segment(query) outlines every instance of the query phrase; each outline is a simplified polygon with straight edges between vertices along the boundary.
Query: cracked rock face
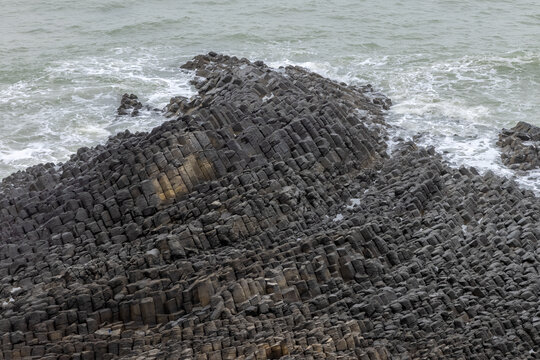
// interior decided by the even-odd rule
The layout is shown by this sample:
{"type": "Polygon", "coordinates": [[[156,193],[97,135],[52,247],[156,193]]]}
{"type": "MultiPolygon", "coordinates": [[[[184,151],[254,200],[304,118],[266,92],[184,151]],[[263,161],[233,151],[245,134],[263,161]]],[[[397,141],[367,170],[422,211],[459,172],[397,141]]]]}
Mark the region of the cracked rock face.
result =
{"type": "Polygon", "coordinates": [[[83,359],[132,358],[151,359],[357,359],[520,358],[535,357],[540,348],[538,253],[540,205],[532,193],[490,173],[481,176],[472,168],[450,169],[432,149],[422,149],[411,143],[402,143],[391,157],[386,152],[384,112],[391,102],[368,86],[354,87],[334,82],[294,66],[273,70],[263,64],[212,53],[194,58],[182,67],[196,72],[199,96],[192,99],[174,97],[163,112],[168,121],[148,133],[121,133],[97,148],[81,148],[65,165],[41,164],[5,178],[0,187],[0,332],[2,339],[0,358],[83,359]]]}
{"type": "Polygon", "coordinates": [[[519,122],[516,126],[510,129],[503,129],[499,135],[499,140],[496,144],[501,147],[501,159],[504,164],[509,167],[516,170],[531,170],[540,168],[540,128],[528,123],[523,122],[519,122]]]}

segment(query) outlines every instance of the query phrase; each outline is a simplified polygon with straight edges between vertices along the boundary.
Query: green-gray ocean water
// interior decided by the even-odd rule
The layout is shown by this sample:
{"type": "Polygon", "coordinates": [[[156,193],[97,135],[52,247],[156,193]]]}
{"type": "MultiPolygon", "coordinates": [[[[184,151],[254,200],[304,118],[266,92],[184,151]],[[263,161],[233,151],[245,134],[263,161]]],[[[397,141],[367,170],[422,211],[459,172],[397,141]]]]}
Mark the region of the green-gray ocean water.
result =
{"type": "MultiPolygon", "coordinates": [[[[452,164],[474,165],[483,170],[491,169],[508,176],[517,176],[501,166],[495,143],[500,128],[513,126],[518,120],[540,125],[540,2],[521,0],[436,1],[334,0],[322,1],[278,0],[265,2],[249,0],[180,1],[166,0],[135,1],[131,0],[25,0],[0,1],[0,178],[38,162],[64,162],[78,147],[95,145],[124,128],[134,131],[148,130],[163,121],[161,117],[149,114],[134,118],[116,118],[115,111],[123,92],[135,92],[144,102],[156,107],[163,107],[173,95],[193,95],[189,82],[191,76],[177,67],[192,56],[212,50],[255,60],[261,59],[273,66],[298,64],[332,78],[350,83],[369,83],[392,98],[394,105],[388,116],[396,134],[416,137],[421,144],[436,146],[452,164]]],[[[516,177],[525,185],[540,188],[540,172],[530,172],[516,177]]]]}

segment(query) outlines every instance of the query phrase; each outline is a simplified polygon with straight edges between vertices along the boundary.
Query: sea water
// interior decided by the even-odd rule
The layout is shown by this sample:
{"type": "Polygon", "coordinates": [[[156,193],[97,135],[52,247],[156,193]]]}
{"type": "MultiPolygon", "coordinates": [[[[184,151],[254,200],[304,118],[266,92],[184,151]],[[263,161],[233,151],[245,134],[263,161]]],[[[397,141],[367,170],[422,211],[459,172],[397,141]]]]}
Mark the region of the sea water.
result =
{"type": "Polygon", "coordinates": [[[178,66],[197,54],[214,51],[265,62],[274,67],[291,64],[300,65],[328,77],[353,84],[369,83],[390,97],[394,104],[387,116],[393,134],[435,147],[452,166],[475,166],[481,171],[490,170],[513,179],[540,192],[540,172],[514,173],[503,166],[495,143],[500,129],[524,121],[540,126],[540,1],[513,1],[487,0],[470,1],[450,0],[427,1],[343,0],[312,1],[304,0],[279,0],[269,1],[239,0],[189,1],[167,0],[140,1],[128,0],[81,0],[1,1],[0,20],[0,178],[37,163],[66,161],[79,147],[97,145],[121,130],[146,131],[163,122],[162,116],[147,112],[138,117],[116,117],[116,110],[123,92],[136,93],[142,102],[161,109],[172,96],[196,94],[189,82],[194,74],[180,70],[178,66]]]}

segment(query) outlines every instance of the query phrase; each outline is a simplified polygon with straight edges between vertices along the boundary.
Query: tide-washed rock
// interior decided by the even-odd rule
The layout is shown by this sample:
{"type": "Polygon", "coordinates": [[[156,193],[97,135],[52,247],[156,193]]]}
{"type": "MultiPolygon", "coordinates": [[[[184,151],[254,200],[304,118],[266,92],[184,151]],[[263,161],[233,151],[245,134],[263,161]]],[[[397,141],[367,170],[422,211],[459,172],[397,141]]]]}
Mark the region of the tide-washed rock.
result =
{"type": "Polygon", "coordinates": [[[139,101],[137,96],[134,94],[127,94],[127,93],[122,96],[120,105],[117,110],[118,115],[128,115],[135,116],[139,114],[139,110],[143,108],[143,104],[139,101]]]}
{"type": "Polygon", "coordinates": [[[501,159],[504,164],[513,169],[520,170],[530,170],[540,168],[540,128],[531,124],[519,121],[517,125],[510,129],[503,129],[499,135],[499,139],[497,144],[501,149],[501,159]]]}
{"type": "Polygon", "coordinates": [[[419,148],[413,143],[400,143],[392,155],[387,154],[384,112],[391,102],[368,86],[355,87],[337,83],[297,67],[272,69],[261,63],[211,53],[196,57],[183,67],[198,74],[194,83],[200,94],[192,99],[174,97],[163,113],[168,120],[147,134],[123,132],[94,148],[82,148],[63,165],[42,164],[6,177],[0,185],[0,325],[2,340],[0,359],[30,358],[63,359],[324,359],[520,359],[537,357],[540,347],[538,312],[538,268],[540,207],[537,197],[508,180],[489,173],[480,176],[474,168],[450,169],[432,149],[419,148]]]}

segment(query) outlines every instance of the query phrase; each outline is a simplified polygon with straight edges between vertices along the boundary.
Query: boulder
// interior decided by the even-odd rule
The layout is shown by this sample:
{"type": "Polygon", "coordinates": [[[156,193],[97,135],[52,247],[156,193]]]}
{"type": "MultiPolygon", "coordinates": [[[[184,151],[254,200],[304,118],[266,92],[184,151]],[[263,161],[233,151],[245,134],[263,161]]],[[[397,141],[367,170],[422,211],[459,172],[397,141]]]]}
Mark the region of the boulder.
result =
{"type": "Polygon", "coordinates": [[[504,129],[500,132],[497,144],[501,149],[501,159],[504,164],[509,167],[516,170],[530,170],[540,168],[540,127],[524,122],[520,122],[511,129],[504,129]]]}

